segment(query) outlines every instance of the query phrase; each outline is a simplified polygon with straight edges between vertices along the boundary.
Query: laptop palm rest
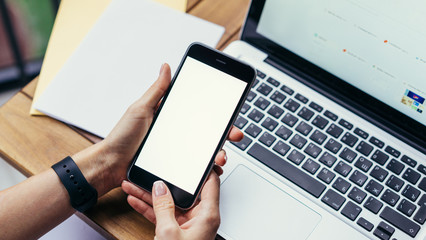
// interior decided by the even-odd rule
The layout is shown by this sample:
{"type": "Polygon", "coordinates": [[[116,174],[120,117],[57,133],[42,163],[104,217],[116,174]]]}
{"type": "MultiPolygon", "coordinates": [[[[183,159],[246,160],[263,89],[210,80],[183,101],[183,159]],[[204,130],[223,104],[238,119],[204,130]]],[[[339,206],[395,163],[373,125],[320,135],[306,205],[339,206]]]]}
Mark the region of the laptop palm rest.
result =
{"type": "Polygon", "coordinates": [[[222,221],[220,231],[229,238],[236,239],[287,239],[298,240],[307,239],[321,220],[321,215],[311,209],[285,192],[278,188],[243,165],[238,165],[221,185],[220,213],[222,221]]]}

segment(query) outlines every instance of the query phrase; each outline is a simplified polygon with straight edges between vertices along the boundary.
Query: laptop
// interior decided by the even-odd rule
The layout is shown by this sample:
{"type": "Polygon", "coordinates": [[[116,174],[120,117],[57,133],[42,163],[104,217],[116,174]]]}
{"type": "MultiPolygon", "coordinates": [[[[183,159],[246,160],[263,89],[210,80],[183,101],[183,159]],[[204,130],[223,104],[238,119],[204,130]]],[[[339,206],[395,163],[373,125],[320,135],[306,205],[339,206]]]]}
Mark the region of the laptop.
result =
{"type": "Polygon", "coordinates": [[[240,143],[226,143],[225,148],[229,159],[221,179],[221,225],[217,234],[226,239],[426,239],[426,126],[425,100],[426,96],[426,23],[425,4],[421,1],[394,1],[340,0],[320,1],[298,0],[252,0],[240,39],[226,48],[225,52],[250,64],[257,69],[257,80],[235,124],[246,135],[240,143]]]}

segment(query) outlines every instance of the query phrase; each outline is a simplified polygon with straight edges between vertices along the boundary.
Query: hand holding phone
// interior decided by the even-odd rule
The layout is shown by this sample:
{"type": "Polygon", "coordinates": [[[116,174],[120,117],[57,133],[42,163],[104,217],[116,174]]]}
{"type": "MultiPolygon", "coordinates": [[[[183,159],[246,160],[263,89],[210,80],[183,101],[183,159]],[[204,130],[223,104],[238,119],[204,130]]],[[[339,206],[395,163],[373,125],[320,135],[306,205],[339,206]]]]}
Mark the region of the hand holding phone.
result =
{"type": "Polygon", "coordinates": [[[156,113],[152,124],[138,151],[128,172],[128,179],[148,191],[151,191],[153,183],[158,180],[163,180],[168,186],[177,206],[183,209],[188,209],[193,205],[214,163],[214,157],[221,148],[232,125],[250,89],[252,83],[255,78],[255,70],[251,67],[219,52],[199,44],[192,44],[188,49],[159,108],[156,113]]]}

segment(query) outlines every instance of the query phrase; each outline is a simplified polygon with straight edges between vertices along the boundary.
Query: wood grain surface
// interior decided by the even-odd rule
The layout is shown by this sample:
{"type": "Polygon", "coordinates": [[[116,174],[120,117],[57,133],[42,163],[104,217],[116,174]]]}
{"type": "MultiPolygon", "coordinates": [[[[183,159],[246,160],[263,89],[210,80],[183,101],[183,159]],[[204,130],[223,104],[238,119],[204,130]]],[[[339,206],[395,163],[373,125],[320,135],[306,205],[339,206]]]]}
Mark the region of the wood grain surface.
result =
{"type": "MultiPolygon", "coordinates": [[[[26,86],[8,102],[0,108],[0,155],[20,171],[27,176],[31,176],[49,168],[54,163],[66,156],[77,152],[100,140],[99,138],[46,116],[30,116],[29,111],[37,82],[37,77],[26,86]]],[[[153,239],[154,233],[154,226],[129,206],[126,201],[126,196],[121,189],[117,188],[100,198],[96,206],[85,214],[93,222],[116,239],[153,239]]],[[[240,31],[250,0],[188,0],[188,13],[214,23],[224,26],[226,30],[217,48],[222,49],[232,41],[238,39],[240,31]]]]}

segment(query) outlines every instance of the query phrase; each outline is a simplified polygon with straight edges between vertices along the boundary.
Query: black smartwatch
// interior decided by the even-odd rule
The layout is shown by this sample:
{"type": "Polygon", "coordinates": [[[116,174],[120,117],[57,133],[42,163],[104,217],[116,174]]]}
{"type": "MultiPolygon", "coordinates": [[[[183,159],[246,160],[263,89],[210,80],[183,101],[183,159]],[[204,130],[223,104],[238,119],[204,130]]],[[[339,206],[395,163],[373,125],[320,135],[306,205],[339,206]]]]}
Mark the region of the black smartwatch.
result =
{"type": "Polygon", "coordinates": [[[61,161],[57,163],[52,166],[53,170],[56,172],[69,194],[70,198],[71,206],[75,209],[80,212],[84,212],[89,209],[96,204],[98,196],[97,190],[89,184],[76,164],[72,158],[68,156],[61,161]]]}

